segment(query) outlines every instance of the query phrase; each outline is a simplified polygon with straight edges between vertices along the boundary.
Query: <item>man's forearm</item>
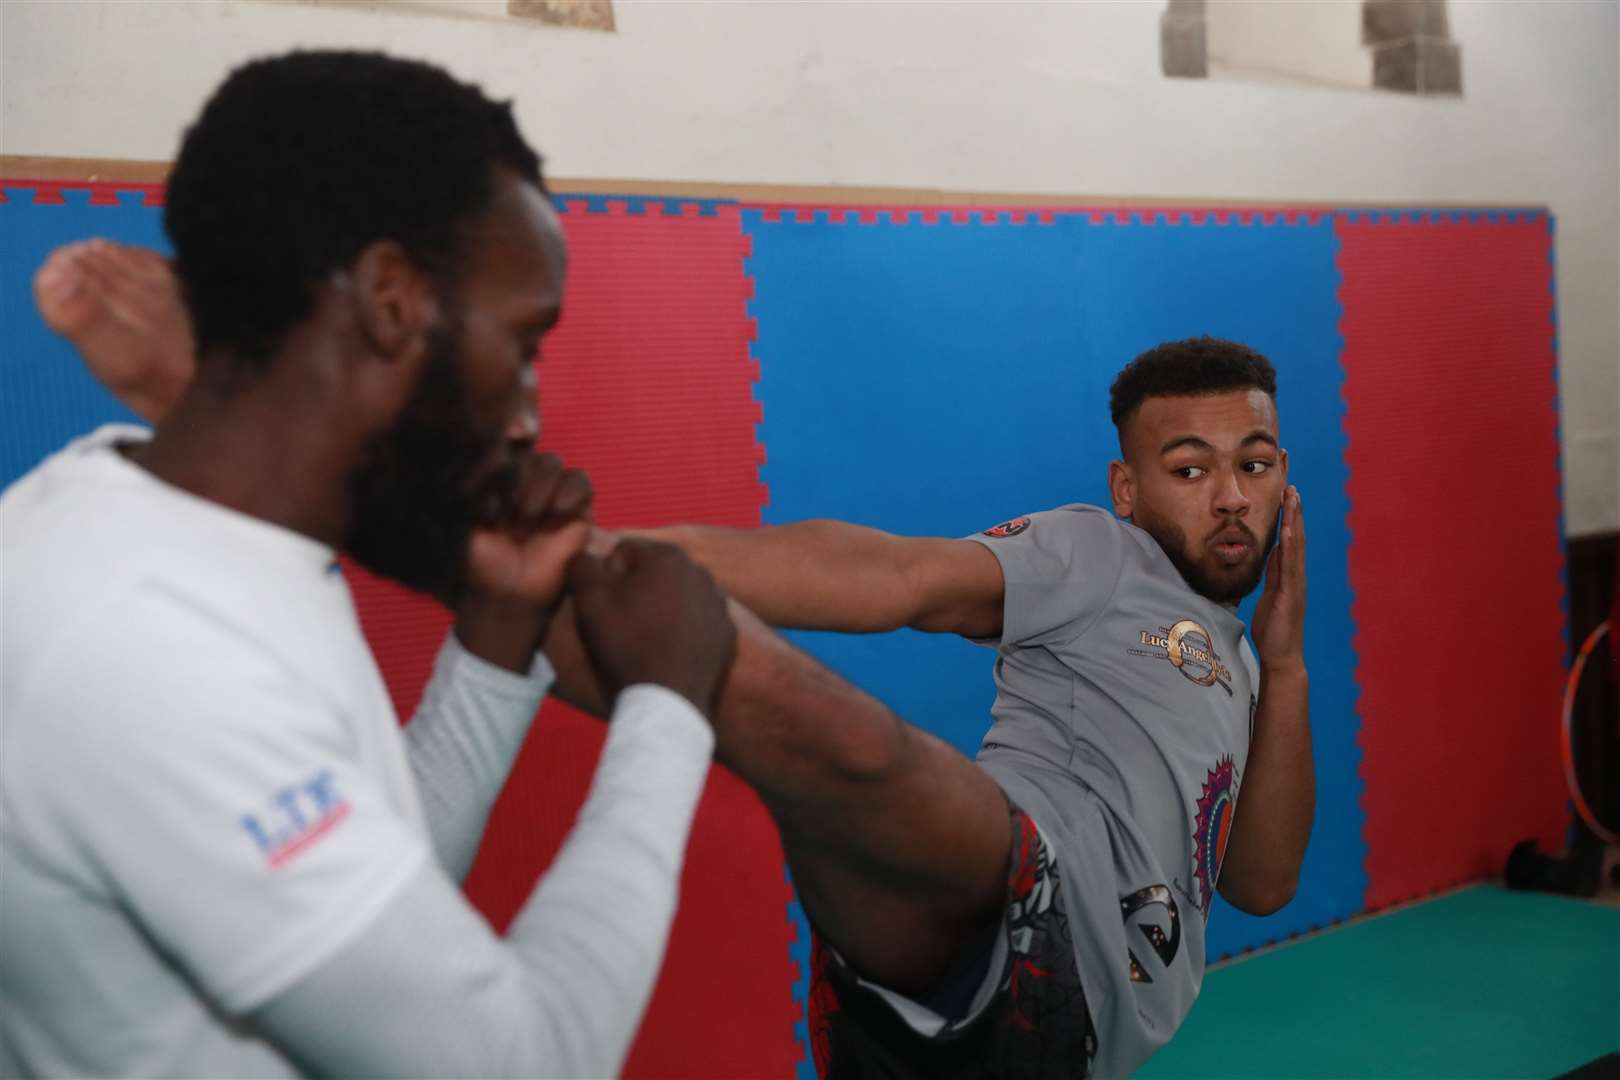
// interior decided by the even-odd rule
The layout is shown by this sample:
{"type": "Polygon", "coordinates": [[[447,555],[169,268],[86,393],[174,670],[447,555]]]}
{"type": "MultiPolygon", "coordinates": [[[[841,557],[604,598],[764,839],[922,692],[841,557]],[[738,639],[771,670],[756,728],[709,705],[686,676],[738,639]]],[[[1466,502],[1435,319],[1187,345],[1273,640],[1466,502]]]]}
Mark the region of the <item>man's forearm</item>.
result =
{"type": "MultiPolygon", "coordinates": [[[[863,774],[879,774],[894,757],[905,726],[890,711],[781,639],[735,599],[730,608],[738,631],[737,652],[719,696],[714,722],[717,738],[716,759],[738,771],[767,797],[788,799],[826,793],[825,782],[836,774],[853,783],[863,774]]],[[[571,600],[565,600],[553,619],[543,650],[557,671],[553,692],[565,702],[599,717],[607,717],[613,705],[611,695],[591,665],[579,637],[571,600]]]]}
{"type": "Polygon", "coordinates": [[[1271,914],[1293,897],[1314,817],[1315,787],[1309,720],[1308,677],[1303,666],[1262,673],[1253,737],[1219,884],[1221,894],[1236,907],[1252,914],[1271,914]]]}
{"type": "Polygon", "coordinates": [[[403,732],[436,856],[449,877],[460,882],[470,870],[494,804],[552,680],[551,667],[529,647],[530,667],[520,674],[472,651],[458,629],[442,646],[418,710],[403,732]]]}
{"type": "Polygon", "coordinates": [[[655,984],[677,900],[683,852],[709,767],[712,735],[702,717],[679,694],[641,685],[627,693],[614,718],[588,797],[564,846],[501,940],[442,876],[426,867],[353,939],[253,1014],[255,1026],[314,1076],[617,1076],[655,984]]]}
{"type": "Polygon", "coordinates": [[[817,520],[755,529],[686,525],[651,531],[651,537],[676,544],[714,576],[719,585],[771,626],[850,632],[882,632],[906,626],[913,617],[903,569],[896,561],[895,538],[878,530],[838,521],[817,520]]]}
{"type": "Polygon", "coordinates": [[[403,731],[435,851],[441,865],[454,880],[461,881],[472,866],[490,813],[552,678],[550,668],[535,656],[547,622],[545,611],[526,601],[472,594],[458,605],[455,630],[440,651],[416,714],[403,731]]]}

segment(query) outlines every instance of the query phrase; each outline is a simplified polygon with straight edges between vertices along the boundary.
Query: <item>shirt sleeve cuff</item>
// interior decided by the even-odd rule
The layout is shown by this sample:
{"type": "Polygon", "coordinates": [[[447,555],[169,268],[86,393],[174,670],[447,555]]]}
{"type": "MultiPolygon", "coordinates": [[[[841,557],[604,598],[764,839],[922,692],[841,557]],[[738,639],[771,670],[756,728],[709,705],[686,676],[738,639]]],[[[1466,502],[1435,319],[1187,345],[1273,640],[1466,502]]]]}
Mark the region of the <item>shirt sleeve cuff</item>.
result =
{"type": "Polygon", "coordinates": [[[546,695],[555,681],[555,670],[545,654],[536,650],[527,674],[520,674],[485,660],[466,649],[452,631],[448,636],[436,666],[440,673],[474,685],[480,689],[510,697],[531,697],[538,701],[546,695]]]}
{"type": "Polygon", "coordinates": [[[616,725],[627,719],[638,725],[655,718],[664,729],[664,734],[683,750],[689,750],[706,758],[712,756],[715,740],[712,726],[699,710],[683,695],[659,684],[643,683],[630,686],[621,691],[614,706],[613,721],[616,725]]]}

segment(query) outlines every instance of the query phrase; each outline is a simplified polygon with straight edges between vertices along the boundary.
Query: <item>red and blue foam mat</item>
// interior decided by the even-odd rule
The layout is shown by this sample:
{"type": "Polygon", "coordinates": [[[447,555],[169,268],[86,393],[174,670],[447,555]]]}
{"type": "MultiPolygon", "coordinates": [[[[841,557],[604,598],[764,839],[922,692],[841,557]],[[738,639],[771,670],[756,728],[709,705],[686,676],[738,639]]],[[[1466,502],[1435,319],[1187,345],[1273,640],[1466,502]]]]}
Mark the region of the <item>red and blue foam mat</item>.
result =
{"type": "MultiPolygon", "coordinates": [[[[1251,342],[1278,363],[1284,441],[1306,502],[1311,600],[1307,637],[1318,784],[1317,818],[1296,901],[1264,921],[1221,907],[1209,924],[1212,956],[1238,951],[1492,870],[1521,835],[1554,843],[1566,815],[1558,779],[1556,717],[1564,648],[1550,221],[1529,212],[1343,212],[1104,207],[1005,208],[754,206],[719,201],[568,195],[559,200],[573,253],[567,311],[541,365],[543,443],[593,473],[604,524],[705,521],[739,526],[831,515],[905,532],[960,536],[1021,513],[1072,501],[1106,502],[1105,465],[1117,452],[1106,408],[1108,382],[1129,357],[1158,341],[1205,332],[1251,342]]],[[[804,946],[789,923],[780,842],[755,797],[718,769],[699,809],[666,969],[627,1069],[632,1076],[782,1075],[809,1067],[794,1031],[804,946]]],[[[28,281],[51,247],[93,234],[162,247],[155,189],[6,183],[1,211],[0,483],[8,483],[74,435],[127,413],[100,389],[34,313],[28,281]]],[[[602,745],[599,722],[548,705],[520,756],[466,888],[495,926],[505,926],[569,828],[602,745]]],[[[800,634],[804,646],[917,722],[972,752],[987,722],[990,655],[958,641],[903,632],[873,639],[800,634]]],[[[350,569],[364,625],[402,714],[412,709],[447,621],[435,607],[350,569]]]]}
{"type": "Polygon", "coordinates": [[[1375,908],[1501,871],[1506,850],[1527,835],[1556,851],[1568,820],[1556,741],[1547,736],[1564,680],[1566,657],[1551,221],[1541,214],[1346,216],[1337,223],[1341,252],[1349,512],[1348,568],[1354,593],[1367,872],[1366,907],[1375,908]]]}

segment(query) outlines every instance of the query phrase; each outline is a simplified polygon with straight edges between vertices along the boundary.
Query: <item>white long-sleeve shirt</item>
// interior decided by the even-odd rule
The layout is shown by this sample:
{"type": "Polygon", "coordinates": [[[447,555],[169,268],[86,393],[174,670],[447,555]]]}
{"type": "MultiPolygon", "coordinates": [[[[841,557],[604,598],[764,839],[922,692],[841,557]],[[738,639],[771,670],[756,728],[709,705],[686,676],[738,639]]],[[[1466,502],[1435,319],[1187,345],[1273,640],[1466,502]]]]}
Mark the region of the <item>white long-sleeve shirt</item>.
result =
{"type": "Polygon", "coordinates": [[[419,712],[402,734],[329,548],[166,486],[112,448],[143,433],[115,426],[78,441],[16,483],[0,503],[0,1075],[286,1076],[303,1072],[354,1075],[613,1075],[621,1065],[661,964],[687,833],[710,760],[713,733],[689,702],[662,687],[632,687],[620,696],[598,773],[575,831],[504,937],[499,939],[458,893],[492,804],[552,673],[542,659],[526,678],[498,670],[447,642],[419,712]]]}

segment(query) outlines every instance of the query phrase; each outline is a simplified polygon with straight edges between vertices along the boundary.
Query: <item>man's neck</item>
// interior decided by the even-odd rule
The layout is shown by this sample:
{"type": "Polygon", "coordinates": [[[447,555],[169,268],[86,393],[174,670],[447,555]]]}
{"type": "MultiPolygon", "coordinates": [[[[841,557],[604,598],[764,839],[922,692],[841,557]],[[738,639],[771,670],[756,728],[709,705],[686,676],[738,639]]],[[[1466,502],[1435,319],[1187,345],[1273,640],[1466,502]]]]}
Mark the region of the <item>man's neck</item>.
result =
{"type": "Polygon", "coordinates": [[[234,391],[213,387],[200,377],[157,428],[152,439],[129,452],[129,459],[161,480],[197,496],[304,535],[332,547],[340,547],[347,530],[346,480],[356,448],[328,410],[305,394],[290,393],[289,376],[276,371],[234,391]]]}

